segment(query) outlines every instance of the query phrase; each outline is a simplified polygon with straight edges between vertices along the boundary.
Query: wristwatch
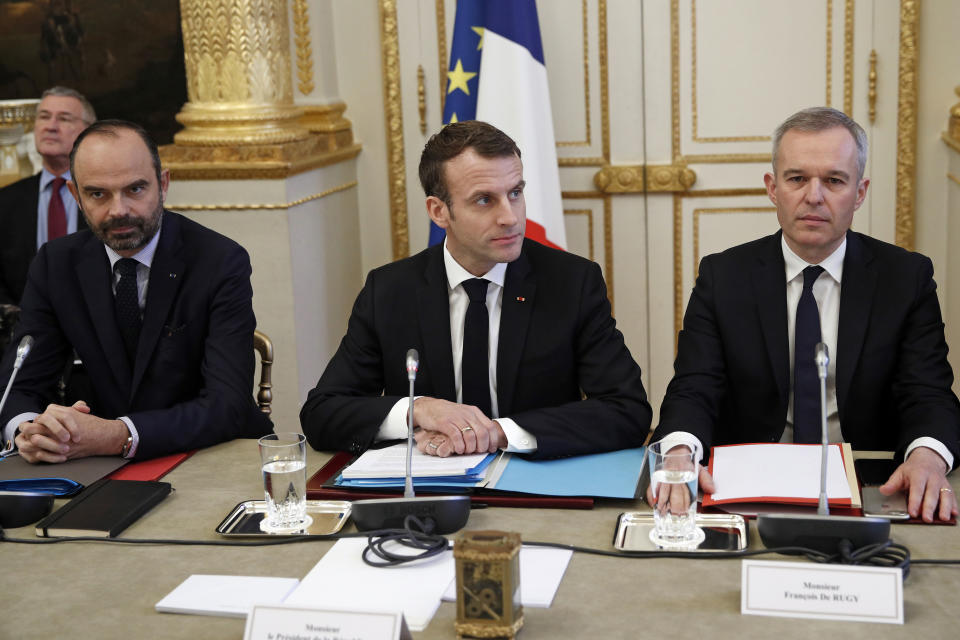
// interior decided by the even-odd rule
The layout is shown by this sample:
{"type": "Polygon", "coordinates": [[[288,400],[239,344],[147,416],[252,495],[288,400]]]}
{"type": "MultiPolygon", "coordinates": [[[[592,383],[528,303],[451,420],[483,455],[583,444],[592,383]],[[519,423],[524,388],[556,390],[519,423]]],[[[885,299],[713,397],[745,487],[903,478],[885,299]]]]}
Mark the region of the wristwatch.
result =
{"type": "Polygon", "coordinates": [[[133,438],[131,434],[126,440],[122,447],[120,454],[122,458],[126,459],[133,444],[133,438]]]}

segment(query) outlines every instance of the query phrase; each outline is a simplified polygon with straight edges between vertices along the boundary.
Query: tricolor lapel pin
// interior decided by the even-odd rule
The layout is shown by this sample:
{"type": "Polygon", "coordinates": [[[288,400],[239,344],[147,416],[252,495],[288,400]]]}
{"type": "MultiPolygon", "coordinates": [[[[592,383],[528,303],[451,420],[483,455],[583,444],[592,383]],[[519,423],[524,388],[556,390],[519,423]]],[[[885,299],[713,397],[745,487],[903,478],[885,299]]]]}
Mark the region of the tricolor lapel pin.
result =
{"type": "Polygon", "coordinates": [[[516,299],[517,302],[525,302],[525,297],[521,296],[517,296],[516,299]]]}

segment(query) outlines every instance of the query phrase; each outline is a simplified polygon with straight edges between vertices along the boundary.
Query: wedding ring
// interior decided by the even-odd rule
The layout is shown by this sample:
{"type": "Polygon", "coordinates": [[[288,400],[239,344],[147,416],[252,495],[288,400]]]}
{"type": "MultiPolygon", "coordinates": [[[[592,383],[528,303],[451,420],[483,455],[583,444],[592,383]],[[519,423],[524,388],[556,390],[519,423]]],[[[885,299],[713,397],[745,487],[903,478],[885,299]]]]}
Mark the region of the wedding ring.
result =
{"type": "Polygon", "coordinates": [[[461,430],[462,433],[465,433],[473,430],[473,427],[469,426],[467,426],[462,429],[461,430]]]}
{"type": "Polygon", "coordinates": [[[940,487],[940,492],[946,492],[953,493],[953,490],[950,488],[942,487],[941,489],[940,487]]]}
{"type": "Polygon", "coordinates": [[[427,446],[430,447],[435,450],[440,446],[432,441],[431,441],[427,443],[427,446]]]}

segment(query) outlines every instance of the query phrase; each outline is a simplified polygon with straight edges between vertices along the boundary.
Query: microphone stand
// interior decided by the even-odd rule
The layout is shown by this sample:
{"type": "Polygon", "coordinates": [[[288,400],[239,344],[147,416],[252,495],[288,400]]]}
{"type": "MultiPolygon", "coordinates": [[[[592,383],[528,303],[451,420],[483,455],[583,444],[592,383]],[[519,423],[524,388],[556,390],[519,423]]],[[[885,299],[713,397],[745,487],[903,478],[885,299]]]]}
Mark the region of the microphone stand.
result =
{"type": "Polygon", "coordinates": [[[409,349],[406,356],[406,367],[409,383],[407,450],[404,494],[403,498],[374,499],[353,501],[352,516],[359,531],[372,531],[390,528],[405,528],[405,520],[410,514],[422,520],[432,522],[435,530],[423,533],[449,534],[457,531],[466,525],[470,512],[470,497],[465,495],[426,497],[417,498],[414,493],[412,476],[413,424],[414,385],[420,357],[415,349],[409,349]]]}
{"type": "MultiPolygon", "coordinates": [[[[830,554],[839,554],[842,541],[847,540],[853,549],[889,540],[890,520],[874,517],[830,516],[826,490],[828,443],[826,397],[826,386],[827,368],[829,361],[828,350],[825,344],[817,343],[814,356],[820,378],[822,449],[818,510],[816,515],[800,515],[780,513],[759,514],[757,518],[757,529],[763,543],[767,548],[784,547],[804,547],[830,554]]],[[[796,359],[803,354],[795,354],[796,359]]]]}

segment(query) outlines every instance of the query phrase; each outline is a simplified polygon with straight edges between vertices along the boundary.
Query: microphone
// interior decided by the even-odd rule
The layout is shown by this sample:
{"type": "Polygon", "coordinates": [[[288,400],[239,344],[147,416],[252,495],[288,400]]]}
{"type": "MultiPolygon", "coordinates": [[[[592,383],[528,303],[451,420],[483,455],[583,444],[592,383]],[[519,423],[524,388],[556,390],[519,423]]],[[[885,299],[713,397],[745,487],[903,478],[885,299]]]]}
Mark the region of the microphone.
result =
{"type": "Polygon", "coordinates": [[[818,342],[815,346],[815,363],[817,367],[820,382],[821,412],[821,424],[822,446],[820,489],[817,515],[829,515],[829,509],[826,490],[828,454],[828,436],[826,402],[826,380],[829,361],[828,348],[824,343],[818,342]]]}
{"type": "Polygon", "coordinates": [[[757,529],[763,543],[767,548],[789,546],[812,548],[827,553],[838,554],[842,540],[846,540],[856,549],[872,544],[883,543],[889,539],[890,521],[883,518],[871,517],[830,516],[826,490],[827,464],[829,447],[828,440],[826,397],[826,383],[829,355],[827,346],[821,342],[815,346],[814,358],[820,382],[822,446],[820,488],[817,515],[772,514],[759,514],[757,518],[757,529]]]}
{"type": "Polygon", "coordinates": [[[464,495],[417,498],[414,493],[412,476],[412,452],[414,447],[413,424],[414,385],[419,365],[419,356],[417,350],[412,348],[407,351],[405,364],[409,383],[407,422],[408,430],[404,497],[400,498],[361,500],[354,501],[352,507],[352,515],[358,531],[371,531],[392,528],[404,528],[406,516],[411,515],[433,523],[435,531],[425,533],[450,534],[464,527],[468,519],[470,511],[470,498],[464,495]]]}
{"type": "Polygon", "coordinates": [[[25,335],[18,346],[14,367],[14,371],[19,370],[32,349],[34,341],[31,335],[25,335]]]}
{"type": "Polygon", "coordinates": [[[416,375],[418,371],[419,358],[418,351],[412,348],[407,351],[406,358],[406,367],[409,383],[409,399],[407,417],[407,424],[408,428],[405,483],[404,498],[415,498],[412,479],[412,453],[414,440],[413,435],[414,387],[416,375]]]}
{"type": "Polygon", "coordinates": [[[407,351],[406,358],[406,369],[408,376],[408,380],[412,382],[415,380],[419,364],[419,358],[418,351],[412,348],[407,351]]]}
{"type": "MultiPolygon", "coordinates": [[[[8,396],[17,373],[22,366],[33,346],[34,340],[31,335],[24,335],[19,344],[17,349],[16,356],[11,374],[0,402],[0,413],[1,415],[8,396]]],[[[0,430],[3,430],[3,425],[0,425],[0,430]]]]}

